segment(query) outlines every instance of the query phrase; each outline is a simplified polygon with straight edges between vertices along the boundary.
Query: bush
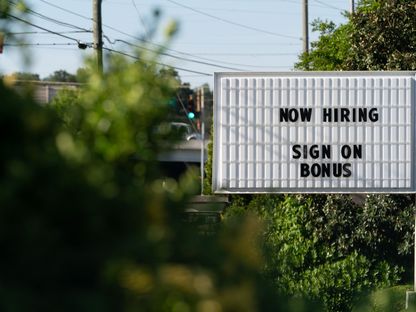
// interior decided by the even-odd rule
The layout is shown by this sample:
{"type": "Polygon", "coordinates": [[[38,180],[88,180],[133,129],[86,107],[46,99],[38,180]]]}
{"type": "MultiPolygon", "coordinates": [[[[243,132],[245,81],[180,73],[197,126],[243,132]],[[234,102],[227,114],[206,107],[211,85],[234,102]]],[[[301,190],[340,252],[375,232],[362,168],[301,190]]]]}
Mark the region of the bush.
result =
{"type": "Polygon", "coordinates": [[[359,237],[364,209],[360,211],[348,197],[336,195],[330,196],[308,196],[258,195],[251,198],[238,197],[232,204],[227,213],[227,220],[231,220],[236,216],[244,215],[248,211],[255,212],[267,226],[263,234],[263,246],[266,252],[266,261],[264,267],[264,274],[266,278],[271,280],[279,291],[290,296],[300,295],[313,300],[323,300],[327,311],[350,311],[357,300],[371,290],[391,285],[399,280],[400,266],[395,263],[388,262],[386,258],[375,258],[371,252],[364,253],[360,248],[364,248],[359,237]]]}

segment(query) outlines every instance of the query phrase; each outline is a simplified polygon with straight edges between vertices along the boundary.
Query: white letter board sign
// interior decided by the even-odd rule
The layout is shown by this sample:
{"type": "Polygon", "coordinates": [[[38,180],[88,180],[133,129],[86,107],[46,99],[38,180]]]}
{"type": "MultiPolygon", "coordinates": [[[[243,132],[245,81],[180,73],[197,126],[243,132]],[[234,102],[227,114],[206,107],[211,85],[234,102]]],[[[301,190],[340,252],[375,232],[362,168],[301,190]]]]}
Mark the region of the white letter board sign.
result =
{"type": "Polygon", "coordinates": [[[414,141],[415,137],[415,72],[289,72],[285,73],[216,73],[214,92],[214,143],[213,166],[213,189],[215,193],[409,193],[415,191],[414,141]]]}

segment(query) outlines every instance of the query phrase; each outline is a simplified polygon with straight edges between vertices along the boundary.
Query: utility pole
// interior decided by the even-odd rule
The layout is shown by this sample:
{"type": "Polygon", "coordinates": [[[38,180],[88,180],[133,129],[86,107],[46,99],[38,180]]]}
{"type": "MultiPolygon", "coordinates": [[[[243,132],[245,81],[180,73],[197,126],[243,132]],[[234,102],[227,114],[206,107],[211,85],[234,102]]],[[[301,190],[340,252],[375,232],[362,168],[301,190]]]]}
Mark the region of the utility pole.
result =
{"type": "Polygon", "coordinates": [[[303,11],[302,9],[303,27],[303,51],[304,53],[308,53],[309,51],[309,40],[308,21],[308,0],[303,0],[303,5],[302,3],[303,11]]]}
{"type": "Polygon", "coordinates": [[[355,13],[355,0],[350,0],[350,13],[353,14],[355,13]]]}
{"type": "Polygon", "coordinates": [[[96,51],[97,59],[97,68],[100,74],[104,73],[103,72],[103,56],[102,49],[103,45],[102,36],[102,21],[101,6],[102,0],[93,0],[93,47],[96,51]]]}
{"type": "Polygon", "coordinates": [[[3,52],[4,44],[4,33],[0,32],[0,54],[4,53],[3,52]]]}

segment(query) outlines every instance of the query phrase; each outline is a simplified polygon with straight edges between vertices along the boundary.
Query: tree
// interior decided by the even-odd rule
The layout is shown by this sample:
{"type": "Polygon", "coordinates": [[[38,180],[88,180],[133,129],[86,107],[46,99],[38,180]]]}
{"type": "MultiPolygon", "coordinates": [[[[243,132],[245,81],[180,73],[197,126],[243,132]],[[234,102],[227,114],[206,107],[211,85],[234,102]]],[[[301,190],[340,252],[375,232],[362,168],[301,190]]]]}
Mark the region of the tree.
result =
{"type": "Polygon", "coordinates": [[[77,76],[71,74],[64,70],[57,70],[52,74],[48,76],[44,79],[45,81],[62,82],[78,82],[77,80],[77,76]]]}
{"type": "MultiPolygon", "coordinates": [[[[374,238],[365,241],[364,233],[369,230],[366,209],[355,205],[349,197],[338,195],[329,196],[281,195],[257,195],[252,197],[239,196],[233,199],[231,207],[227,211],[226,220],[232,220],[248,213],[254,213],[262,219],[266,226],[262,240],[266,255],[264,273],[267,279],[271,280],[280,292],[290,296],[302,295],[313,300],[323,300],[326,311],[351,311],[354,305],[368,292],[375,289],[392,285],[398,281],[401,267],[381,253],[381,249],[370,244],[368,242],[383,244],[389,237],[388,233],[380,235],[380,241],[374,238]]],[[[374,223],[380,223],[379,219],[374,223]]]]}
{"type": "Polygon", "coordinates": [[[367,0],[361,2],[354,14],[348,16],[349,20],[346,24],[336,27],[334,23],[315,21],[313,30],[320,32],[319,39],[311,44],[311,53],[301,55],[300,62],[296,64],[297,69],[310,70],[411,70],[416,68],[416,53],[414,49],[416,42],[416,26],[414,22],[416,15],[416,9],[412,1],[400,0],[367,0]]]}
{"type": "Polygon", "coordinates": [[[15,72],[9,75],[6,75],[6,78],[11,78],[15,80],[28,81],[40,81],[40,77],[39,74],[32,73],[26,72],[15,72]]]}
{"type": "Polygon", "coordinates": [[[300,58],[300,61],[294,66],[298,69],[309,70],[345,70],[346,68],[345,61],[350,52],[350,47],[348,37],[351,31],[351,26],[348,24],[337,27],[333,22],[325,22],[317,20],[312,23],[312,31],[319,32],[319,40],[311,43],[311,49],[309,53],[303,53],[300,58]]]}
{"type": "Polygon", "coordinates": [[[346,62],[349,69],[356,70],[412,70],[416,68],[416,53],[414,48],[416,45],[416,26],[414,22],[416,15],[416,7],[412,1],[398,0],[390,0],[386,1],[365,1],[356,14],[352,15],[350,21],[352,27],[350,35],[351,49],[351,54],[347,57],[346,62]]]}

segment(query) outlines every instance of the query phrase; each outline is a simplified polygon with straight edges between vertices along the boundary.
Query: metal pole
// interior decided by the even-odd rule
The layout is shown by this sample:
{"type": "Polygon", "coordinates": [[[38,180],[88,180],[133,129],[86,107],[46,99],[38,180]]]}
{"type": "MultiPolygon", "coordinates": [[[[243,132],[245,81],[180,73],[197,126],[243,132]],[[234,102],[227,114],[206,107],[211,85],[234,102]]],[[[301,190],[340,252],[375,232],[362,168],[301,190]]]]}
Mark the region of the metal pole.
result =
{"type": "Polygon", "coordinates": [[[102,0],[93,0],[93,37],[94,41],[93,43],[93,47],[96,51],[97,57],[97,68],[100,74],[103,72],[103,61],[102,48],[103,44],[102,37],[102,19],[101,6],[102,0]]]}
{"type": "Polygon", "coordinates": [[[304,53],[308,53],[309,51],[309,41],[308,22],[308,0],[303,0],[303,6],[302,4],[303,10],[302,9],[303,29],[303,51],[304,53]]]}
{"type": "Polygon", "coordinates": [[[203,87],[199,89],[201,93],[200,98],[200,112],[201,132],[201,160],[200,158],[201,164],[200,168],[201,182],[201,195],[203,195],[204,189],[204,153],[205,145],[204,147],[205,141],[205,133],[204,112],[204,87],[203,87]]]}
{"type": "MultiPolygon", "coordinates": [[[[416,293],[416,212],[414,216],[415,220],[414,227],[415,225],[414,232],[414,290],[416,293]]],[[[416,207],[416,193],[415,195],[415,209],[416,207]]]]}

